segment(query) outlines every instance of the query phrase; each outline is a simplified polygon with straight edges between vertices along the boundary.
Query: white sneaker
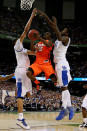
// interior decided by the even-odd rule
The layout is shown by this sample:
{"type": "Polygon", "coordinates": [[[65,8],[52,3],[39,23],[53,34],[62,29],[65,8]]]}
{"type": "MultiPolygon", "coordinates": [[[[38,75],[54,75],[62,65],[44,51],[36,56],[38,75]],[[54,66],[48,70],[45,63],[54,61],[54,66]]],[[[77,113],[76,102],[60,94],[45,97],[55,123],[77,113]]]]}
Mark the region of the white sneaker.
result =
{"type": "Polygon", "coordinates": [[[25,121],[25,119],[19,120],[21,119],[17,119],[17,120],[16,124],[24,129],[29,130],[30,128],[25,121]]]}
{"type": "Polygon", "coordinates": [[[83,122],[79,127],[86,128],[87,128],[87,124],[83,122]]]}

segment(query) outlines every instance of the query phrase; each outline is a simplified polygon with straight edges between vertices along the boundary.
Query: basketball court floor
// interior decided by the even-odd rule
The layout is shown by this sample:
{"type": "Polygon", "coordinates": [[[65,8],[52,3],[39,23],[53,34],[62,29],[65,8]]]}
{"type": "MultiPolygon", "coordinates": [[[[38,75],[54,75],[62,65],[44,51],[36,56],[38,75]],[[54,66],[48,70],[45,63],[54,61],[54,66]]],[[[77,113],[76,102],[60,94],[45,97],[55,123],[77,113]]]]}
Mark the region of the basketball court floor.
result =
{"type": "MultiPolygon", "coordinates": [[[[28,124],[30,125],[31,129],[28,131],[87,131],[87,129],[80,129],[79,126],[82,122],[82,117],[81,113],[76,113],[74,117],[71,121],[68,120],[68,116],[66,116],[63,120],[59,121],[56,121],[55,119],[58,114],[57,112],[26,112],[25,114],[24,112],[24,116],[26,119],[28,124]]],[[[16,113],[0,113],[0,131],[24,131],[24,129],[22,129],[16,125],[16,119],[18,118],[16,113]]]]}

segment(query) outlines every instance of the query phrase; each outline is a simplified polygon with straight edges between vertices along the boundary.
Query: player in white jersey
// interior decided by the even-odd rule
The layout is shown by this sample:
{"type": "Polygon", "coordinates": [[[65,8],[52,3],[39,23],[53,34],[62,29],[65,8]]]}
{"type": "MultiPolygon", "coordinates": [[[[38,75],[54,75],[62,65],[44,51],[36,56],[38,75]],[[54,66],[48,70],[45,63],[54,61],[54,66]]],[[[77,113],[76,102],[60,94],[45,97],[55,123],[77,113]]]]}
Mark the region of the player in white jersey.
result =
{"type": "MultiPolygon", "coordinates": [[[[82,107],[82,111],[83,123],[79,126],[82,128],[87,128],[87,92],[86,90],[86,94],[84,98],[83,97],[82,107]]],[[[87,90],[87,84],[82,87],[87,90]]]]}
{"type": "Polygon", "coordinates": [[[53,16],[51,21],[48,16],[43,12],[39,10],[36,11],[41,15],[44,16],[47,22],[52,29],[56,34],[57,40],[55,41],[53,54],[54,54],[55,69],[57,76],[57,81],[60,87],[61,87],[62,93],[62,108],[63,108],[59,114],[56,118],[56,120],[62,120],[67,113],[67,109],[69,112],[69,120],[71,120],[73,118],[74,114],[73,107],[72,109],[70,94],[68,88],[68,84],[72,78],[71,77],[70,72],[70,68],[68,62],[66,58],[66,54],[68,47],[70,43],[70,39],[68,35],[68,30],[67,28],[63,28],[65,29],[61,32],[60,32],[58,27],[57,25],[57,21],[55,17],[54,18],[53,16]]]}
{"type": "Polygon", "coordinates": [[[35,15],[36,9],[34,9],[24,29],[24,31],[20,37],[15,43],[14,49],[15,51],[17,62],[17,66],[15,70],[16,83],[17,89],[17,101],[18,113],[18,117],[17,122],[16,124],[25,129],[30,129],[30,128],[25,121],[24,117],[23,116],[23,98],[26,94],[26,93],[30,92],[31,95],[32,93],[32,87],[31,80],[27,77],[26,72],[27,68],[29,67],[30,63],[28,56],[28,54],[31,55],[35,55],[35,53],[34,52],[30,50],[24,49],[23,45],[23,41],[27,34],[30,28],[31,24],[32,21],[35,15]]]}

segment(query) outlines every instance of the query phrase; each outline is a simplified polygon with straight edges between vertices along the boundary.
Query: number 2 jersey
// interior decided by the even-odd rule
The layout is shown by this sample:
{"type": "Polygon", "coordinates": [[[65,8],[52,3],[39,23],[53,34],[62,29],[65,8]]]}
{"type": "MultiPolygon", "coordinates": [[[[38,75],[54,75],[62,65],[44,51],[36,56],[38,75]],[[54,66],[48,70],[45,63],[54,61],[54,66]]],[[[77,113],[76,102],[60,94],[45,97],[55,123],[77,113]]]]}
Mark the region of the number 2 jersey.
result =
{"type": "MultiPolygon", "coordinates": [[[[43,42],[40,42],[36,44],[36,52],[37,50],[36,55],[36,62],[39,64],[43,64],[47,62],[50,62],[50,53],[52,50],[52,46],[50,46],[50,47],[45,45],[43,42]]],[[[47,39],[46,41],[48,41],[47,39]]]]}

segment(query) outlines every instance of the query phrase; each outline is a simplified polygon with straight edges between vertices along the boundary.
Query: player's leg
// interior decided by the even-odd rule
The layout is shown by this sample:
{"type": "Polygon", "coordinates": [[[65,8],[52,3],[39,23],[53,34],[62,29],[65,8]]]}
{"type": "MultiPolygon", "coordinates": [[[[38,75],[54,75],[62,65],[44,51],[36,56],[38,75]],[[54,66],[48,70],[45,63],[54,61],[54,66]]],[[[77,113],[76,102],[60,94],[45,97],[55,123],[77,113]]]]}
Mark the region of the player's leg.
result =
{"type": "Polygon", "coordinates": [[[82,112],[83,122],[80,126],[80,127],[84,127],[87,128],[87,93],[83,100],[82,107],[82,112]]]}
{"type": "Polygon", "coordinates": [[[23,94],[24,90],[23,92],[24,89],[22,85],[23,83],[23,76],[25,72],[25,71],[21,69],[22,70],[18,69],[17,69],[15,73],[16,80],[17,92],[17,102],[18,114],[18,118],[16,124],[25,129],[30,129],[30,128],[26,122],[23,116],[23,98],[25,94],[24,92],[23,94]]]}
{"type": "Polygon", "coordinates": [[[37,91],[41,90],[40,89],[40,85],[39,87],[40,84],[40,81],[37,80],[35,76],[36,76],[42,72],[41,68],[40,70],[40,65],[36,63],[32,64],[27,70],[27,74],[26,72],[28,78],[33,81],[36,85],[37,91]]]}
{"type": "Polygon", "coordinates": [[[55,67],[56,70],[58,83],[61,88],[62,92],[62,108],[63,108],[59,115],[56,119],[56,120],[60,120],[64,118],[65,115],[66,117],[67,111],[68,108],[69,112],[69,120],[71,120],[73,118],[74,114],[73,109],[71,105],[71,100],[70,93],[68,89],[68,84],[71,78],[69,75],[68,77],[69,73],[67,69],[67,68],[64,67],[64,69],[58,66],[57,67],[57,63],[55,67]]]}
{"type": "MultiPolygon", "coordinates": [[[[74,112],[75,114],[74,109],[72,106],[71,101],[71,96],[69,90],[68,91],[68,95],[67,100],[68,98],[67,103],[67,105],[69,113],[69,120],[71,120],[74,116],[74,112]]],[[[72,79],[70,74],[70,70],[68,68],[67,72],[68,80],[68,84],[72,79]]],[[[67,88],[68,90],[68,85],[67,88]]]]}
{"type": "Polygon", "coordinates": [[[18,114],[18,118],[16,124],[21,127],[25,129],[30,129],[29,125],[27,124],[24,118],[23,113],[23,96],[19,95],[20,93],[19,94],[20,89],[18,89],[22,87],[18,86],[16,87],[18,88],[17,95],[17,102],[18,114]]]}
{"type": "Polygon", "coordinates": [[[57,81],[57,79],[55,73],[55,72],[50,62],[49,62],[45,64],[43,64],[42,68],[45,74],[47,80],[49,77],[53,82],[54,83],[58,82],[57,81]]]}
{"type": "MultiPolygon", "coordinates": [[[[45,75],[47,78],[50,78],[54,83],[56,82],[57,83],[57,79],[58,77],[60,78],[60,75],[58,71],[58,77],[56,78],[55,72],[52,66],[50,63],[46,63],[46,64],[44,64],[44,66],[43,66],[43,71],[44,71],[45,75]]],[[[66,108],[67,106],[66,105],[67,105],[67,102],[65,101],[66,98],[64,98],[65,96],[64,94],[62,98],[62,101],[64,101],[64,103],[62,104],[63,107],[63,104],[64,104],[64,106],[65,108],[63,108],[63,110],[60,112],[59,116],[56,118],[56,120],[60,120],[63,119],[64,116],[66,116],[67,113],[67,109],[66,108]]],[[[61,78],[60,81],[61,81],[60,83],[58,82],[58,84],[61,84],[62,81],[61,81],[61,78]]],[[[58,79],[59,80],[59,79],[58,79]]],[[[66,96],[67,97],[67,96],[66,96]]]]}
{"type": "Polygon", "coordinates": [[[61,110],[59,114],[56,118],[56,120],[61,120],[68,114],[67,105],[66,96],[67,98],[67,93],[63,91],[62,94],[62,106],[61,110]]]}
{"type": "MultiPolygon", "coordinates": [[[[24,75],[23,82],[22,82],[23,84],[22,85],[24,89],[24,91],[23,94],[25,94],[25,96],[29,98],[32,95],[32,83],[31,80],[27,76],[25,72],[25,75],[24,75]]],[[[27,72],[27,71],[26,71],[27,72]]]]}
{"type": "Polygon", "coordinates": [[[51,73],[53,74],[50,74],[49,78],[53,81],[54,85],[56,85],[57,81],[57,79],[55,73],[51,73]]]}
{"type": "MultiPolygon", "coordinates": [[[[50,78],[54,83],[55,85],[55,82],[58,86],[59,84],[58,80],[56,79],[59,77],[56,77],[55,72],[51,64],[49,63],[47,63],[42,66],[44,67],[42,67],[44,72],[47,79],[50,78]],[[56,83],[58,82],[58,84],[56,83]]],[[[67,109],[62,108],[64,109],[60,112],[59,118],[56,119],[58,120],[59,119],[63,119],[63,117],[67,115],[67,109]]],[[[66,102],[64,104],[66,108],[67,102],[65,101],[63,102],[66,102]]],[[[64,94],[64,97],[62,99],[64,100],[66,98],[64,98],[65,96],[64,94]]],[[[59,76],[61,75],[59,74],[58,74],[59,76]]],[[[67,96],[66,95],[66,97],[67,97],[67,96]]]]}

